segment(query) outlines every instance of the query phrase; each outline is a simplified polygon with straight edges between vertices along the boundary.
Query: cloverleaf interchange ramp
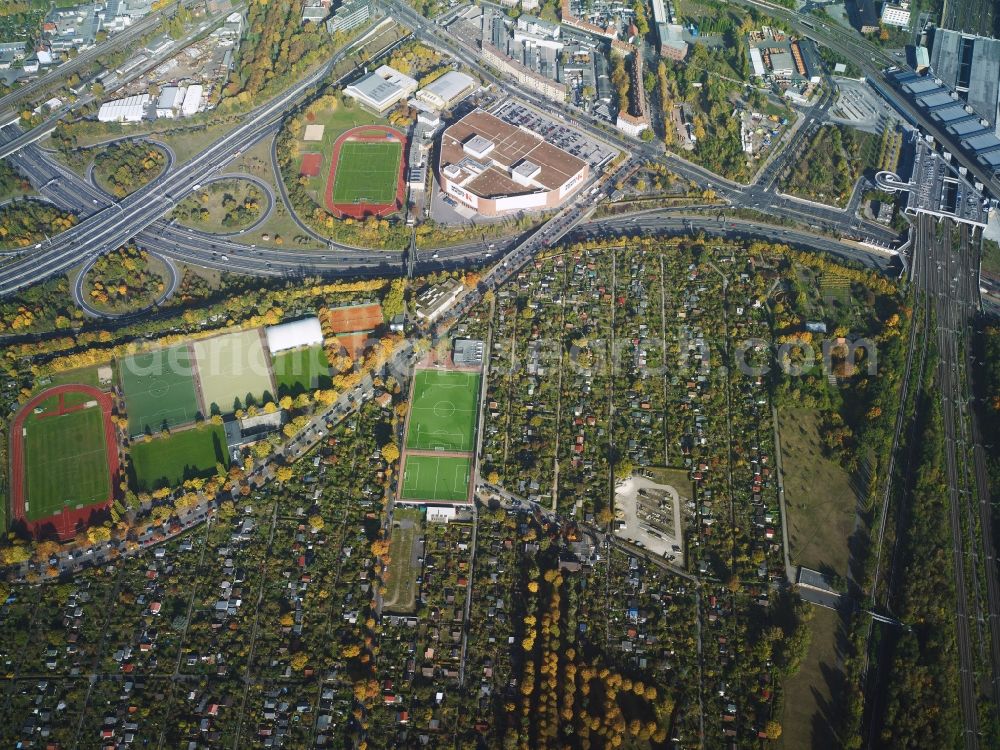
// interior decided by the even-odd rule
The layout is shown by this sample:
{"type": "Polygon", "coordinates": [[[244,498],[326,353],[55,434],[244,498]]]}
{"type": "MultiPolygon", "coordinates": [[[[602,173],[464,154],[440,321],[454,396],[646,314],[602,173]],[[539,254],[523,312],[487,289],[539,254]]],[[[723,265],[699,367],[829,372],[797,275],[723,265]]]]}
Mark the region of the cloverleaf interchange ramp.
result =
{"type": "MultiPolygon", "coordinates": [[[[277,132],[285,115],[312,86],[321,82],[328,69],[351,51],[348,47],[329,63],[277,98],[250,113],[244,123],[220,139],[195,158],[118,203],[108,206],[105,196],[86,196],[98,210],[72,229],[56,237],[25,257],[0,269],[0,294],[7,294],[72,267],[133,238],[147,249],[175,259],[221,270],[275,276],[314,274],[367,276],[394,274],[402,267],[403,257],[395,252],[365,250],[329,242],[330,254],[250,248],[214,235],[179,231],[161,219],[196,185],[218,173],[240,151],[277,132]]],[[[722,179],[671,154],[667,163],[680,174],[715,189],[723,199],[742,205],[749,197],[751,206],[784,218],[814,222],[828,230],[846,232],[861,226],[844,212],[775,199],[759,185],[741,186],[722,179]]],[[[494,253],[479,242],[438,249],[439,263],[415,263],[415,268],[437,268],[488,261],[494,253]]],[[[80,211],[80,186],[72,183],[76,175],[56,166],[56,179],[46,191],[63,195],[62,205],[80,211]],[[69,181],[68,187],[57,184],[69,181]]],[[[617,143],[650,159],[656,155],[656,147],[613,136],[617,143]]],[[[45,160],[36,146],[27,146],[11,157],[36,163],[45,160]]],[[[863,226],[863,231],[886,241],[894,235],[879,226],[863,226]]],[[[497,242],[496,255],[517,246],[518,241],[497,242]]],[[[690,226],[712,231],[710,222],[694,220],[690,226]]],[[[279,178],[279,192],[286,198],[279,178]]]]}

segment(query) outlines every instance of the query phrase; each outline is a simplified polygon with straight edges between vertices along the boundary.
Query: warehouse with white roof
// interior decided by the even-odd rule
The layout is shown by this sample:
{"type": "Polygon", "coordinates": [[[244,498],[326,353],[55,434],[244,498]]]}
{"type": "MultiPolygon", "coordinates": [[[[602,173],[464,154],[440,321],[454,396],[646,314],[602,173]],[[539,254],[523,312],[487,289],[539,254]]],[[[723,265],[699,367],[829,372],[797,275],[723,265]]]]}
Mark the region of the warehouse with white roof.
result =
{"type": "Polygon", "coordinates": [[[147,94],[141,94],[122,99],[114,100],[101,105],[98,114],[98,121],[103,122],[139,122],[146,116],[151,97],[147,94]]]}
{"type": "Polygon", "coordinates": [[[447,109],[473,91],[476,85],[476,80],[467,74],[456,71],[449,71],[418,91],[416,95],[417,100],[422,102],[435,109],[440,110],[447,109]]]}
{"type": "Polygon", "coordinates": [[[285,351],[322,344],[324,339],[320,322],[315,316],[273,326],[265,327],[265,333],[268,347],[272,355],[285,351]]]}

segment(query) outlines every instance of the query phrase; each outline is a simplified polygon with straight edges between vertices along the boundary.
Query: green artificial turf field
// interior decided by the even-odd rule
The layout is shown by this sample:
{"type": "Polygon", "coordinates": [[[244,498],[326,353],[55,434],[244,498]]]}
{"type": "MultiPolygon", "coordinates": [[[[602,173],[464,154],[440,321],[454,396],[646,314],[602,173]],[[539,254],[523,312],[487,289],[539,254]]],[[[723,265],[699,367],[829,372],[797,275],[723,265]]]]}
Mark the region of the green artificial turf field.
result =
{"type": "Polygon", "coordinates": [[[170,428],[193,422],[200,411],[193,375],[193,359],[190,348],[183,344],[143,354],[134,355],[121,360],[119,368],[129,421],[129,431],[131,435],[137,435],[146,431],[159,432],[165,425],[170,428]]]}
{"type": "Polygon", "coordinates": [[[25,423],[24,453],[27,506],[25,516],[29,522],[49,516],[65,509],[74,509],[106,501],[112,491],[102,410],[98,407],[87,407],[63,414],[30,415],[25,423]]]}
{"type": "Polygon", "coordinates": [[[263,343],[260,328],[236,331],[193,342],[202,397],[207,414],[219,413],[226,414],[246,406],[251,402],[260,404],[274,395],[270,369],[270,358],[263,343]]]}
{"type": "Polygon", "coordinates": [[[333,193],[334,204],[369,203],[377,205],[392,203],[396,197],[402,148],[398,141],[375,142],[361,141],[348,141],[342,144],[336,169],[333,193]]]}
{"type": "Polygon", "coordinates": [[[468,498],[471,458],[463,457],[408,454],[405,459],[402,492],[402,500],[448,501],[463,501],[468,498]]]}
{"type": "Polygon", "coordinates": [[[147,441],[141,440],[133,443],[129,450],[134,484],[139,491],[149,491],[165,486],[174,487],[189,478],[210,476],[216,471],[216,463],[229,464],[224,430],[222,426],[207,424],[164,437],[160,437],[147,441]]]}
{"type": "Polygon", "coordinates": [[[279,397],[286,395],[295,395],[318,388],[327,390],[331,385],[330,366],[322,344],[279,353],[273,356],[272,366],[279,397]]]}
{"type": "Polygon", "coordinates": [[[480,373],[440,370],[417,370],[410,409],[406,448],[417,450],[471,451],[473,447],[476,421],[476,413],[480,388],[480,373]]]}

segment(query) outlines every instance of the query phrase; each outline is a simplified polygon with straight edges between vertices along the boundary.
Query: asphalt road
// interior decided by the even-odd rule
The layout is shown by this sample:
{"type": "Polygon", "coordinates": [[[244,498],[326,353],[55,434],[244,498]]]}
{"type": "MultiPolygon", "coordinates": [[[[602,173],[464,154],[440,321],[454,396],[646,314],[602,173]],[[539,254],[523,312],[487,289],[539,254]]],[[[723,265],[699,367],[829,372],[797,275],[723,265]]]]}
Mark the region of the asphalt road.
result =
{"type": "MultiPolygon", "coordinates": [[[[66,270],[91,257],[134,238],[152,251],[207,267],[270,276],[312,274],[368,276],[396,272],[403,260],[398,254],[360,249],[330,242],[328,254],[247,247],[226,239],[169,226],[161,218],[194,187],[212,178],[244,149],[276,132],[288,108],[327,72],[327,66],[246,117],[242,124],[184,165],[167,171],[161,178],[118,203],[108,205],[105,196],[92,193],[92,186],[83,187],[70,171],[50,163],[36,147],[28,146],[10,157],[21,169],[37,177],[52,175],[41,190],[45,196],[85,217],[78,225],[0,268],[0,296],[66,270]]],[[[672,154],[666,158],[671,169],[737,205],[794,220],[847,237],[868,238],[887,243],[897,238],[892,231],[878,225],[868,226],[842,211],[775,195],[765,186],[782,164],[777,158],[757,183],[743,186],[723,179],[672,154]]],[[[495,247],[478,243],[418,252],[414,271],[479,262],[517,247],[519,241],[494,242],[495,247]]],[[[402,20],[412,22],[416,35],[444,45],[474,68],[479,65],[466,50],[450,40],[440,28],[415,15],[411,9],[389,2],[402,20]]],[[[634,155],[634,162],[663,156],[660,146],[640,143],[598,127],[584,119],[573,123],[606,141],[610,140],[634,155]]],[[[553,115],[561,114],[556,107],[511,87],[553,115]]],[[[577,222],[562,212],[556,227],[565,233],[577,222]]],[[[714,231],[712,223],[694,218],[692,226],[714,231]]],[[[331,66],[351,51],[345,49],[330,62],[331,66]]],[[[8,139],[17,135],[8,128],[3,135],[8,139]]]]}

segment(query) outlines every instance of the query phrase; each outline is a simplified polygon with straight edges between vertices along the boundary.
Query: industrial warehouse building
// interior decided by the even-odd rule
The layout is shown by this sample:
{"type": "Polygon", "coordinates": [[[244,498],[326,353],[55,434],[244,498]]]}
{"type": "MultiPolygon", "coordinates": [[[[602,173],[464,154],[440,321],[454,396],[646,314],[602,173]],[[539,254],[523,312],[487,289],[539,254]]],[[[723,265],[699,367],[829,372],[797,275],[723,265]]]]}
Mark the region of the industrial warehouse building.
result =
{"type": "Polygon", "coordinates": [[[558,207],[587,181],[589,168],[586,162],[543,140],[540,136],[510,124],[482,110],[476,110],[446,129],[443,134],[439,151],[438,177],[443,191],[463,205],[485,216],[496,216],[527,210],[540,210],[558,207]]]}
{"type": "Polygon", "coordinates": [[[285,351],[322,344],[324,340],[320,322],[315,316],[294,321],[267,327],[265,332],[268,348],[272,355],[285,351]]]}
{"type": "Polygon", "coordinates": [[[147,93],[128,97],[124,99],[113,100],[100,106],[97,119],[101,122],[139,122],[146,116],[151,97],[147,93]]]}
{"type": "Polygon", "coordinates": [[[416,99],[434,109],[439,110],[447,109],[473,91],[476,85],[476,80],[467,74],[456,71],[449,71],[417,92],[416,99]]]}

